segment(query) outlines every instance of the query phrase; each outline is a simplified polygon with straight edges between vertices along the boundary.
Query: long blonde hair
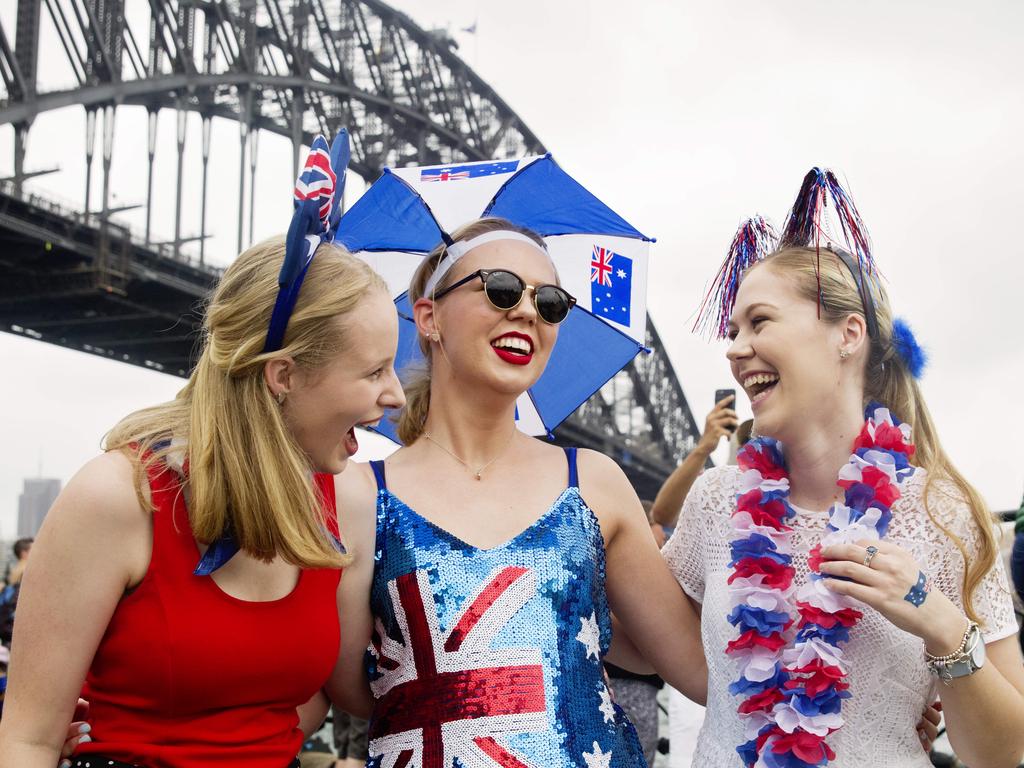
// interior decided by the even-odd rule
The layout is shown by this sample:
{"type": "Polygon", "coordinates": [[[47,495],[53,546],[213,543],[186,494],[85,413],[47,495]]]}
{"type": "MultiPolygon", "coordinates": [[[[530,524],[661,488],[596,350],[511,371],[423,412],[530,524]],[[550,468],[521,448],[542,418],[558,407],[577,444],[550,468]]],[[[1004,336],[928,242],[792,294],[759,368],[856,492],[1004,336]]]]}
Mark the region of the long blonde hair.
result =
{"type": "MultiPolygon", "coordinates": [[[[431,374],[432,357],[430,344],[426,338],[420,337],[419,344],[425,363],[420,368],[405,372],[403,386],[406,398],[406,405],[399,414],[396,432],[403,444],[410,445],[422,434],[430,404],[431,374]]],[[[498,217],[489,217],[476,220],[457,229],[452,236],[454,242],[469,240],[486,233],[499,230],[509,230],[525,235],[544,247],[544,241],[540,236],[530,230],[498,217]]],[[[425,285],[445,253],[445,243],[440,243],[420,265],[414,274],[409,289],[409,301],[411,305],[424,296],[425,285]]],[[[440,292],[454,281],[455,271],[451,269],[435,288],[435,293],[440,292]]]]}
{"type": "MultiPolygon", "coordinates": [[[[966,565],[962,586],[965,611],[972,620],[978,621],[973,602],[973,591],[997,560],[998,548],[994,531],[994,518],[980,495],[955,467],[941,446],[934,423],[917,382],[896,350],[892,339],[893,315],[887,293],[876,278],[865,280],[874,300],[878,325],[878,338],[870,338],[870,347],[865,369],[865,406],[870,400],[882,403],[899,418],[911,424],[916,450],[911,462],[927,471],[927,479],[924,491],[925,507],[930,519],[954,544],[962,554],[966,565]],[[978,535],[977,551],[971,556],[962,540],[932,513],[928,502],[931,492],[941,492],[932,486],[939,479],[952,483],[970,510],[978,535]]],[[[865,309],[853,275],[831,250],[800,247],[785,247],[765,258],[764,264],[795,281],[799,295],[819,304],[819,274],[816,266],[820,263],[821,318],[827,322],[838,323],[853,314],[865,315],[865,309]]]]}
{"type": "Polygon", "coordinates": [[[172,401],[132,413],[120,421],[105,437],[104,450],[124,450],[134,461],[136,489],[142,501],[146,470],[183,446],[188,466],[181,490],[187,494],[190,526],[197,540],[210,544],[229,530],[243,551],[266,562],[277,556],[300,567],[342,567],[351,559],[337,552],[324,530],[324,510],[311,479],[312,466],[286,425],[282,413],[264,379],[264,364],[273,358],[290,356],[299,367],[316,372],[346,347],[346,317],[370,290],[385,290],[384,281],[363,262],[336,246],[321,244],[309,268],[279,352],[263,352],[268,324],[278,291],[278,273],[285,254],[284,238],[275,238],[253,246],[239,256],[224,273],[206,309],[200,358],[186,385],[172,401]]]}

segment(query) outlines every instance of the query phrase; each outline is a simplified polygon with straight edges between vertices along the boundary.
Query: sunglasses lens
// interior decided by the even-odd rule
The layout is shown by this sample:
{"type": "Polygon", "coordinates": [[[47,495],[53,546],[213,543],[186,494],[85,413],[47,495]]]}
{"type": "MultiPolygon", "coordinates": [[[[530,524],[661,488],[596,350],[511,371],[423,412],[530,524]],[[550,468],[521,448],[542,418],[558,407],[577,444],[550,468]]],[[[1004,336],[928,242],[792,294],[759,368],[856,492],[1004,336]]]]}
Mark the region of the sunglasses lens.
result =
{"type": "Polygon", "coordinates": [[[511,309],[517,305],[522,297],[525,287],[521,279],[512,273],[500,270],[489,272],[485,281],[485,289],[488,299],[496,308],[504,310],[511,309]]]}
{"type": "Polygon", "coordinates": [[[572,305],[568,294],[558,286],[548,285],[539,288],[536,297],[537,310],[542,319],[551,324],[557,324],[563,321],[569,313],[572,305]]]}

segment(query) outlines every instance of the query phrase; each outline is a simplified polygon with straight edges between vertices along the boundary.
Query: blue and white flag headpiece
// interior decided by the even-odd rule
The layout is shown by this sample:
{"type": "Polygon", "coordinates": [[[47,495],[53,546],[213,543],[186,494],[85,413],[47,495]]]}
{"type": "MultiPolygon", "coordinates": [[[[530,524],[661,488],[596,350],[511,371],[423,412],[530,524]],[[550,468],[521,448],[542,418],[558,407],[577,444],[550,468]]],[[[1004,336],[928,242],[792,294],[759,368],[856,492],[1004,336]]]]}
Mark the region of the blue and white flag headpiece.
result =
{"type": "MultiPolygon", "coordinates": [[[[422,364],[422,354],[407,290],[413,275],[425,259],[443,242],[446,250],[425,291],[428,296],[464,254],[488,241],[520,239],[519,233],[505,230],[453,243],[450,233],[479,218],[499,218],[541,236],[545,246],[524,240],[546,251],[557,272],[561,286],[579,300],[559,329],[557,342],[542,376],[516,403],[517,426],[528,434],[547,435],[645,347],[648,255],[650,240],[563,170],[550,155],[513,159],[388,169],[343,216],[335,240],[371,265],[388,282],[400,319],[398,353],[394,367],[400,372],[422,364]]],[[[390,417],[382,419],[379,431],[398,440],[390,417]]]]}
{"type": "Polygon", "coordinates": [[[531,246],[546,256],[550,258],[547,248],[537,243],[534,239],[514,230],[503,229],[490,231],[468,240],[456,241],[446,245],[444,257],[438,262],[437,266],[426,283],[423,295],[431,298],[436,288],[455,264],[468,253],[477,247],[494,241],[515,241],[531,246]]]}
{"type": "Polygon", "coordinates": [[[264,352],[276,351],[283,346],[286,329],[297,300],[303,281],[317,249],[324,241],[333,241],[340,217],[340,207],[345,181],[345,173],[350,157],[349,138],[346,130],[342,128],[329,149],[324,136],[317,136],[312,143],[303,169],[296,182],[294,193],[294,211],[287,235],[285,258],[278,279],[279,291],[269,325],[264,352]]]}

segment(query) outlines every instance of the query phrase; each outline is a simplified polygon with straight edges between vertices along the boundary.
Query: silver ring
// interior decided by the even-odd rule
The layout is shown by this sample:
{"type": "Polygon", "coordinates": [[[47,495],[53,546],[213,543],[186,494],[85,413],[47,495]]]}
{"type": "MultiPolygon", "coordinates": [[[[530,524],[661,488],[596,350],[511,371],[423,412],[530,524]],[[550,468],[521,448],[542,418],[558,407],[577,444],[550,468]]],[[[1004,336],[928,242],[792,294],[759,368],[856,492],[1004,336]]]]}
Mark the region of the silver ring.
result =
{"type": "Polygon", "coordinates": [[[866,554],[863,560],[863,565],[870,568],[871,567],[871,563],[875,557],[879,552],[878,548],[872,545],[866,546],[866,554]]]}

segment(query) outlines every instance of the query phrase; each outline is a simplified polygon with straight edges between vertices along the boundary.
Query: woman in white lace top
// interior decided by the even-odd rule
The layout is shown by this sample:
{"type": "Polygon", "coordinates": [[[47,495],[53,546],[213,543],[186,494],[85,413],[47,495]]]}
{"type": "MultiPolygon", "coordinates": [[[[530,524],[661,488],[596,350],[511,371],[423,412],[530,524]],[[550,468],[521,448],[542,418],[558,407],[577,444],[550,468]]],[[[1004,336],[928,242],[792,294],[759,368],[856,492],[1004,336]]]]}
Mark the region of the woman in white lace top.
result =
{"type": "MultiPolygon", "coordinates": [[[[708,711],[693,763],[704,768],[734,768],[744,763],[777,768],[878,766],[901,768],[928,767],[915,726],[926,704],[941,696],[950,741],[961,760],[972,766],[1017,766],[1024,749],[1024,675],[1009,590],[997,553],[991,519],[981,499],[944,455],[912,371],[919,367],[894,325],[887,297],[866,266],[861,272],[856,257],[838,249],[798,247],[790,226],[780,250],[746,264],[731,313],[726,312],[731,370],[752,400],[756,434],[778,439],[788,474],[789,534],[775,530],[756,512],[737,514],[738,494],[781,487],[769,475],[731,466],[712,469],[699,478],[688,495],[675,533],[662,552],[684,590],[701,609],[702,635],[709,672],[708,711]],[[865,427],[864,407],[876,400],[913,426],[903,432],[916,446],[911,469],[898,472],[898,492],[883,539],[863,520],[845,529],[829,508],[849,510],[836,474],[857,466],[850,447],[865,427]],[[794,604],[814,600],[858,609],[864,615],[832,646],[817,643],[823,656],[840,648],[834,668],[843,668],[841,718],[833,708],[792,710],[784,694],[762,693],[757,659],[777,660],[784,671],[808,662],[812,643],[795,636],[803,614],[794,604]],[[787,646],[773,650],[769,640],[746,654],[725,650],[749,625],[736,622],[737,611],[783,610],[785,600],[796,623],[778,629],[787,646]],[[746,536],[760,547],[752,557],[771,571],[790,554],[792,585],[773,591],[763,587],[770,577],[752,575],[735,543],[746,536]],[[806,732],[807,742],[795,745],[793,732],[814,731],[818,725],[824,740],[806,732]],[[750,715],[738,714],[738,706],[751,694],[750,715]],[[808,556],[821,567],[811,581],[808,556]],[[741,761],[736,747],[749,746],[741,761]]],[[[763,627],[751,635],[764,639],[772,629],[763,627]]],[[[777,688],[786,693],[784,675],[777,688]]]]}

